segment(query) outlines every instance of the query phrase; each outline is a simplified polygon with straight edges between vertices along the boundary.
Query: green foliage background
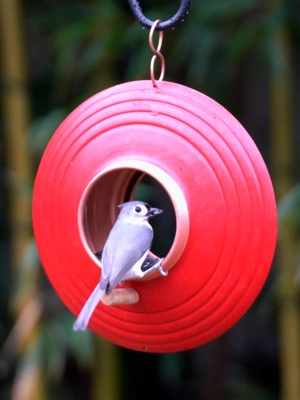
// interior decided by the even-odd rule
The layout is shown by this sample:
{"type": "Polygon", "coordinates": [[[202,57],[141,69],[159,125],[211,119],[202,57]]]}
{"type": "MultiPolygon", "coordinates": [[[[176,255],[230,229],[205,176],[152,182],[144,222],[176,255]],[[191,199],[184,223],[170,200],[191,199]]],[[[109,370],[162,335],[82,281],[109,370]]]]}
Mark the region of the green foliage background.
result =
{"type": "MultiPolygon", "coordinates": [[[[296,400],[284,397],[280,383],[280,355],[279,348],[277,278],[274,268],[260,297],[244,318],[229,332],[213,342],[192,351],[165,355],[146,355],[118,348],[94,336],[89,330],[79,336],[72,331],[73,317],[56,296],[42,270],[33,237],[23,255],[18,274],[12,272],[11,233],[8,211],[11,186],[31,197],[33,182],[24,182],[16,177],[11,178],[5,151],[5,130],[1,129],[0,180],[0,241],[1,261],[0,294],[0,399],[13,398],[14,388],[19,382],[19,371],[25,373],[33,368],[43,371],[40,385],[35,399],[153,399],[218,399],[296,400]],[[25,305],[17,319],[12,311],[12,306],[26,285],[32,285],[37,274],[38,280],[34,301],[25,305]],[[23,318],[28,329],[36,331],[34,344],[26,350],[26,341],[19,340],[18,325],[23,318]],[[34,320],[34,304],[39,304],[40,310],[34,320]]],[[[253,0],[191,0],[190,12],[182,24],[164,34],[163,51],[166,62],[166,80],[182,83],[210,96],[228,108],[242,123],[256,142],[273,176],[278,174],[278,164],[272,152],[272,121],[274,117],[270,103],[270,85],[277,79],[286,80],[287,71],[292,72],[292,91],[294,110],[291,135],[296,155],[292,168],[288,173],[295,186],[279,205],[280,224],[291,226],[295,233],[293,263],[299,260],[299,241],[297,235],[300,223],[299,165],[296,158],[299,154],[299,97],[300,31],[299,6],[296,0],[271,1],[253,0]],[[278,40],[278,36],[284,30],[292,56],[286,57],[278,40]]],[[[125,0],[40,0],[25,0],[21,3],[23,10],[23,30],[28,68],[28,88],[31,101],[32,119],[26,138],[35,169],[49,140],[57,127],[70,111],[91,95],[112,85],[131,80],[148,79],[151,54],[148,44],[148,32],[135,21],[125,0]]],[[[169,0],[162,3],[156,0],[145,0],[140,2],[144,12],[151,19],[167,19],[175,13],[180,1],[169,0]]],[[[140,189],[143,196],[147,197],[152,183],[146,180],[140,189]]],[[[162,195],[154,188],[157,198],[162,195]]]]}

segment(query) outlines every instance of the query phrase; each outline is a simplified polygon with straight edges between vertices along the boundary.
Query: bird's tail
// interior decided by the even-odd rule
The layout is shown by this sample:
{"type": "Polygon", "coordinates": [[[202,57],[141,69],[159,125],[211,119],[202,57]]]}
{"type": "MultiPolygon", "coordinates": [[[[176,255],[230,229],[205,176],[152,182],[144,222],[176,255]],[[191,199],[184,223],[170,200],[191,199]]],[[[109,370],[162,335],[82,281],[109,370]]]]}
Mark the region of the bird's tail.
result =
{"type": "Polygon", "coordinates": [[[76,320],[73,326],[73,330],[76,331],[81,330],[85,330],[94,311],[102,297],[105,292],[105,289],[101,289],[99,284],[98,284],[86,302],[76,320]]]}

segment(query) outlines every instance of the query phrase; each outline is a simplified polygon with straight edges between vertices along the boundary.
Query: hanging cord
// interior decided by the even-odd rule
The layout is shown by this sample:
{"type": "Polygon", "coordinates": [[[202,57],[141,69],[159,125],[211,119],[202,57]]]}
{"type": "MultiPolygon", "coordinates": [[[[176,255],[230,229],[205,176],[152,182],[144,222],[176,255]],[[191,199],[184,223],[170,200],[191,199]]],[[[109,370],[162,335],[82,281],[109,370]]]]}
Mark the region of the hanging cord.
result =
{"type": "Polygon", "coordinates": [[[162,81],[164,76],[165,70],[165,61],[163,56],[161,52],[160,51],[162,46],[163,36],[163,31],[159,31],[159,39],[158,43],[157,48],[154,47],[153,42],[153,37],[156,26],[161,22],[158,18],[153,24],[150,30],[149,37],[149,45],[154,55],[151,60],[150,65],[150,74],[153,87],[157,87],[157,85],[154,74],[154,66],[157,55],[160,59],[161,63],[161,71],[160,76],[158,80],[162,81]]]}
{"type": "MultiPolygon", "coordinates": [[[[189,10],[190,0],[181,0],[180,6],[176,14],[167,21],[159,22],[155,27],[155,31],[163,31],[169,29],[174,28],[176,24],[183,21],[189,10]]],[[[145,28],[149,29],[153,26],[154,22],[150,20],[145,17],[137,0],[128,0],[129,5],[135,17],[141,25],[145,28]]]]}

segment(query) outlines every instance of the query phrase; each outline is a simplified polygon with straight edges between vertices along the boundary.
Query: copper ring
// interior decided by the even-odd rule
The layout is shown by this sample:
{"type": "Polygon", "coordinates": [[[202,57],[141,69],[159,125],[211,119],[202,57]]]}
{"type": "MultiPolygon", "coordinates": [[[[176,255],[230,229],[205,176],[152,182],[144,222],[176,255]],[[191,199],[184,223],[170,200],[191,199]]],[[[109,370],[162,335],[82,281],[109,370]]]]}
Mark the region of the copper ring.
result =
{"type": "Polygon", "coordinates": [[[153,24],[150,30],[149,37],[149,45],[154,55],[151,60],[150,65],[150,74],[152,83],[154,87],[158,87],[155,79],[154,68],[155,61],[157,56],[160,58],[161,64],[161,71],[160,76],[158,80],[162,81],[164,76],[165,70],[165,61],[163,56],[160,51],[162,46],[163,38],[163,31],[159,31],[159,39],[158,44],[156,49],[154,46],[153,41],[153,37],[155,30],[156,27],[160,21],[158,18],[153,24]]]}

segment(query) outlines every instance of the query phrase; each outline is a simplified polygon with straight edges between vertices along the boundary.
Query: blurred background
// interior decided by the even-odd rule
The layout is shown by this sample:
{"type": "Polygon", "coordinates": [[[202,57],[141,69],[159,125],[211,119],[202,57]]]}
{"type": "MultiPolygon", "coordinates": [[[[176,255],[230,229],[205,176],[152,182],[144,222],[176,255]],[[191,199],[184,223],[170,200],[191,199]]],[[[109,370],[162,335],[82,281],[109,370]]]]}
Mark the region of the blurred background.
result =
{"type": "MultiPolygon", "coordinates": [[[[167,66],[165,79],[183,84],[205,93],[226,107],[245,127],[262,153],[273,180],[278,204],[279,218],[278,246],[270,276],[259,298],[243,318],[228,332],[212,342],[193,350],[170,354],[144,354],[117,347],[87,331],[79,335],[72,332],[73,317],[54,293],[41,267],[33,236],[31,222],[31,199],[35,173],[44,150],[53,133],[65,116],[84,100],[95,93],[113,85],[131,80],[148,79],[151,54],[148,44],[148,33],[135,20],[125,0],[1,0],[0,14],[1,93],[0,140],[0,245],[1,257],[0,294],[0,398],[4,400],[83,399],[119,400],[123,399],[292,400],[300,400],[300,309],[299,302],[300,268],[300,171],[299,162],[300,134],[300,3],[296,0],[191,0],[190,11],[184,22],[164,34],[163,51],[167,66]]],[[[179,8],[179,0],[144,0],[140,3],[147,18],[164,20],[171,17],[179,8]]],[[[160,199],[160,191],[146,179],[140,190],[160,199]]]]}

